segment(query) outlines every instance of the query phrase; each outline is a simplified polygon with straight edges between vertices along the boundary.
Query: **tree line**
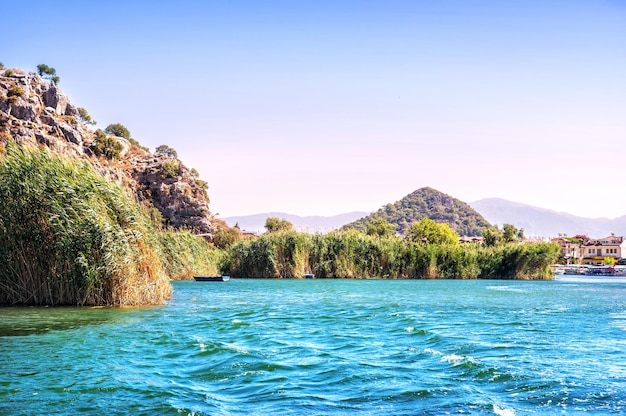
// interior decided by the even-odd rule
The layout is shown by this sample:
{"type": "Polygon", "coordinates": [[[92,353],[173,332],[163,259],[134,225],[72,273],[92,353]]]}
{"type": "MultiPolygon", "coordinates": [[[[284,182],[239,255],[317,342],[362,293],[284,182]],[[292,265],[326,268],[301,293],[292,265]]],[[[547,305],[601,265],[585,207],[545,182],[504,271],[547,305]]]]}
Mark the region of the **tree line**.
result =
{"type": "Polygon", "coordinates": [[[251,278],[299,278],[310,272],[321,278],[373,278],[412,279],[435,278],[458,279],[492,278],[497,279],[546,279],[551,277],[549,265],[555,262],[559,254],[559,246],[551,243],[520,244],[518,240],[520,230],[516,230],[514,239],[505,240],[504,235],[508,237],[515,227],[507,226],[503,232],[494,227],[491,231],[497,237],[487,244],[459,244],[457,235],[447,225],[425,218],[409,226],[405,239],[389,232],[390,227],[381,221],[372,222],[365,233],[352,230],[310,235],[296,232],[284,225],[283,229],[272,229],[276,224],[275,219],[268,219],[266,226],[268,232],[256,238],[239,240],[226,247],[221,266],[221,271],[234,277],[251,278]]]}

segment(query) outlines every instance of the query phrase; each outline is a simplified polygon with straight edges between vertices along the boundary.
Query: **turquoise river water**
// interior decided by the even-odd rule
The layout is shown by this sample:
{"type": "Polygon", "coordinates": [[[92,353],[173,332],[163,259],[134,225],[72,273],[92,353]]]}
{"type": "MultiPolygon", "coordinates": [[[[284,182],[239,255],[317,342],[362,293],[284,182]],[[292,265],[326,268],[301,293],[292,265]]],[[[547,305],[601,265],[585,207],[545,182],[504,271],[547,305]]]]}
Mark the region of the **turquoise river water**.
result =
{"type": "Polygon", "coordinates": [[[174,282],[175,296],[166,306],[141,308],[0,308],[0,415],[425,415],[458,414],[512,415],[559,414],[626,414],[626,279],[572,277],[551,281],[242,280],[223,283],[174,282]]]}

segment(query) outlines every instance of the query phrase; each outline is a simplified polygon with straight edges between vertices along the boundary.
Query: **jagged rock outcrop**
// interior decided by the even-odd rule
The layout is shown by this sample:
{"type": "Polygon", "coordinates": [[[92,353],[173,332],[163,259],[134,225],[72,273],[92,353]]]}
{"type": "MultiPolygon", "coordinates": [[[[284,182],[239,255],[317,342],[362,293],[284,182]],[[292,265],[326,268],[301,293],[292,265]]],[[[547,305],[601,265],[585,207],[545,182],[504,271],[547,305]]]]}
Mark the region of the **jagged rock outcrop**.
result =
{"type": "Polygon", "coordinates": [[[57,86],[33,73],[25,73],[19,70],[0,68],[0,144],[6,144],[11,139],[20,145],[43,145],[58,153],[87,160],[100,172],[111,179],[130,187],[137,195],[139,200],[146,201],[159,210],[166,224],[178,228],[188,228],[199,233],[210,233],[214,231],[205,184],[177,159],[158,154],[153,154],[123,138],[113,137],[121,146],[118,158],[111,160],[102,156],[97,157],[95,152],[96,134],[82,122],[77,109],[57,86]]]}

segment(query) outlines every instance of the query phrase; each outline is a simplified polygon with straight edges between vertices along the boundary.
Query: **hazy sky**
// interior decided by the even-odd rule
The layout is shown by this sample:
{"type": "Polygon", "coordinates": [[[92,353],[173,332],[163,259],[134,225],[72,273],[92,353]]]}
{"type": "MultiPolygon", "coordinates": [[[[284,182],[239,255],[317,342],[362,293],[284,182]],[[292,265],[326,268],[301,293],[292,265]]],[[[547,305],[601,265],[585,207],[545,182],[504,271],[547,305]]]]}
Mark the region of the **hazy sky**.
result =
{"type": "Polygon", "coordinates": [[[184,164],[197,169],[208,183],[212,211],[223,217],[273,211],[304,215],[332,215],[352,211],[373,211],[427,185],[467,202],[497,197],[588,217],[619,217],[626,212],[626,0],[580,0],[246,1],[100,1],[7,1],[2,6],[3,40],[0,47],[0,61],[7,66],[34,71],[40,62],[56,68],[61,87],[75,105],[85,107],[102,128],[115,121],[124,124],[140,143],[153,149],[163,143],[175,148],[184,164]]]}

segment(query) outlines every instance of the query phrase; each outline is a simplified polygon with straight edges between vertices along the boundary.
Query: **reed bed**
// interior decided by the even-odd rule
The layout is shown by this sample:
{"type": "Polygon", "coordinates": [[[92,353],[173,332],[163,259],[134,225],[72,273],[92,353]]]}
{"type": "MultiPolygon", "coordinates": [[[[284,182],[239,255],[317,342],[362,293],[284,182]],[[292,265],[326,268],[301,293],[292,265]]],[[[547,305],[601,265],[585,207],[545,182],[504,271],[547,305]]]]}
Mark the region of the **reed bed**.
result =
{"type": "Polygon", "coordinates": [[[207,241],[202,237],[196,236],[187,231],[179,231],[170,230],[157,233],[157,237],[159,244],[161,257],[167,275],[174,280],[187,280],[192,279],[194,275],[208,275],[210,276],[219,274],[219,265],[224,252],[215,248],[207,241]]]}
{"type": "Polygon", "coordinates": [[[323,234],[310,235],[291,231],[265,234],[253,240],[243,240],[233,246],[226,252],[222,261],[222,272],[234,277],[281,278],[299,278],[310,272],[321,278],[379,278],[402,279],[471,279],[482,278],[505,279],[551,279],[550,266],[559,256],[559,246],[551,243],[523,244],[517,243],[491,247],[473,244],[463,245],[425,245],[407,241],[399,237],[382,238],[371,236],[352,230],[344,232],[340,231],[323,234]]]}
{"type": "Polygon", "coordinates": [[[39,305],[132,305],[161,303],[171,295],[172,289],[161,262],[158,244],[150,221],[132,196],[94,171],[88,163],[52,155],[47,149],[32,149],[9,143],[6,156],[0,158],[0,268],[0,304],[39,305]]]}

